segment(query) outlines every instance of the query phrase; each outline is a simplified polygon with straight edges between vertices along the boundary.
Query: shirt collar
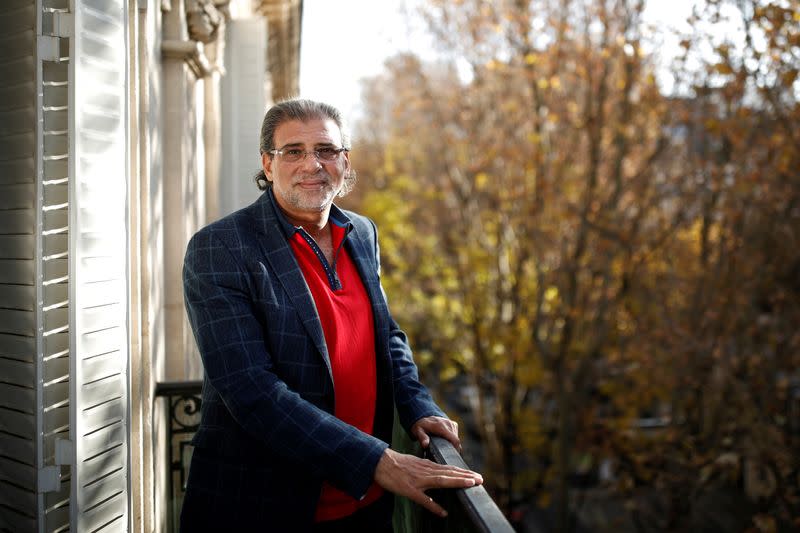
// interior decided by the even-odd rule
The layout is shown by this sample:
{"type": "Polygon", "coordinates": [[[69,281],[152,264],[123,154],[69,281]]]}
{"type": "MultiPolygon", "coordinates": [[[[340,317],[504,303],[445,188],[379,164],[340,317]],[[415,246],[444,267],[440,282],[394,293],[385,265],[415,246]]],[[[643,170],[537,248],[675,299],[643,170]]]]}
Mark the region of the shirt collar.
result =
{"type": "MultiPolygon", "coordinates": [[[[295,226],[290,223],[281,209],[276,200],[274,195],[273,186],[268,186],[267,193],[271,204],[282,229],[287,238],[291,238],[293,234],[297,232],[300,228],[295,226]]],[[[334,204],[332,204],[329,216],[329,221],[348,230],[352,227],[352,223],[349,217],[339,208],[334,204]]]]}

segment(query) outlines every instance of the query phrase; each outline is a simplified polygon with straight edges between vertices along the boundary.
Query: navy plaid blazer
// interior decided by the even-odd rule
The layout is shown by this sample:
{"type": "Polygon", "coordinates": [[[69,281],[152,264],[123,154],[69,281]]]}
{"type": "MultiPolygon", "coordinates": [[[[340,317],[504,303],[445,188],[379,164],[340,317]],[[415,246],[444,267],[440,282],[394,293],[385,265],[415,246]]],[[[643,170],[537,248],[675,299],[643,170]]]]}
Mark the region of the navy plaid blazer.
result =
{"type": "Polygon", "coordinates": [[[373,435],[368,435],[336,418],[331,368],[321,323],[311,294],[287,240],[288,223],[277,206],[270,187],[255,203],[203,228],[191,238],[185,257],[183,276],[186,307],[205,370],[201,424],[193,440],[194,449],[181,519],[183,531],[213,530],[217,525],[231,531],[303,531],[311,526],[323,479],[356,498],[362,498],[373,480],[375,467],[391,439],[395,408],[406,431],[422,416],[445,416],[422,385],[405,335],[391,317],[380,282],[377,231],[371,219],[333,207],[331,215],[352,227],[345,244],[363,282],[373,310],[376,343],[377,395],[373,435]]]}

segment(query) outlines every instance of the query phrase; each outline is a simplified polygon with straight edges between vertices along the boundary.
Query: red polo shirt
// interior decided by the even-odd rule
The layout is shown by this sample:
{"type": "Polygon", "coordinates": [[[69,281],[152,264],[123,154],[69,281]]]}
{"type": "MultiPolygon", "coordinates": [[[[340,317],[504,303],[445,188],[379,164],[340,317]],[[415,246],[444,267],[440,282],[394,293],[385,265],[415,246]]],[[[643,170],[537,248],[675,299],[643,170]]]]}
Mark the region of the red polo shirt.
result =
{"type": "MultiPolygon", "coordinates": [[[[372,309],[364,286],[356,268],[344,246],[345,228],[329,218],[335,255],[334,263],[327,268],[321,253],[308,235],[298,230],[291,237],[290,244],[314,299],[324,334],[332,368],[335,396],[335,416],[345,422],[368,434],[372,434],[376,399],[376,379],[375,340],[372,309]]],[[[342,518],[375,501],[384,492],[374,481],[365,497],[360,501],[324,482],[315,517],[316,522],[342,518]]]]}

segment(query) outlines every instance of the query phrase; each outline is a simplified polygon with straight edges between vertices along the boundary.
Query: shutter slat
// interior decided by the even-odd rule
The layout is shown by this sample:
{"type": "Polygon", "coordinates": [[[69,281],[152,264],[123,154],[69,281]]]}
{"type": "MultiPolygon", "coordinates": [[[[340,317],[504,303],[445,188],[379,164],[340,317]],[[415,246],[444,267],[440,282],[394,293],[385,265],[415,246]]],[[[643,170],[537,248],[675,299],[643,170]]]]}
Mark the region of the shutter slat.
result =
{"type": "Polygon", "coordinates": [[[56,531],[64,525],[69,523],[69,508],[68,504],[64,506],[54,508],[50,507],[46,507],[45,516],[45,531],[56,531]]]}
{"type": "MultiPolygon", "coordinates": [[[[125,459],[124,455],[125,451],[124,447],[118,445],[105,447],[105,452],[83,462],[83,472],[86,485],[94,484],[102,478],[107,477],[117,471],[119,466],[125,459]]],[[[93,503],[98,503],[95,496],[93,503]]]]}
{"type": "Polygon", "coordinates": [[[33,336],[35,333],[35,317],[33,311],[28,311],[0,309],[0,333],[11,334],[25,336],[33,336]]]}
{"type": "Polygon", "coordinates": [[[35,419],[33,415],[29,413],[24,413],[2,407],[0,407],[0,432],[28,436],[33,439],[35,432],[35,419]]]}
{"type": "Polygon", "coordinates": [[[0,355],[10,358],[18,359],[28,361],[33,361],[36,349],[35,346],[35,339],[31,337],[26,337],[15,335],[9,335],[0,333],[0,355]]]}
{"type": "Polygon", "coordinates": [[[82,366],[83,375],[86,382],[93,382],[105,379],[111,379],[112,376],[119,376],[125,371],[125,361],[122,360],[123,354],[119,351],[108,352],[88,359],[84,359],[82,366]]]}
{"type": "MultiPolygon", "coordinates": [[[[99,281],[85,284],[81,286],[82,292],[82,301],[85,302],[85,307],[94,308],[101,306],[112,306],[117,304],[124,295],[123,290],[123,280],[113,280],[99,281]]],[[[85,310],[85,318],[89,320],[94,320],[91,315],[92,310],[85,310]]],[[[108,275],[112,273],[105,274],[101,274],[108,275]]]]}
{"type": "Polygon", "coordinates": [[[93,457],[123,444],[125,440],[125,433],[126,429],[122,424],[120,420],[107,426],[99,428],[81,438],[86,457],[93,457]]]}
{"type": "Polygon", "coordinates": [[[11,384],[26,387],[33,383],[35,379],[35,369],[32,363],[4,358],[0,357],[0,379],[5,382],[11,384]]]}
{"type": "Polygon", "coordinates": [[[84,412],[84,420],[89,431],[110,426],[110,425],[123,419],[125,415],[125,406],[121,397],[117,397],[84,412]]]}
{"type": "MultiPolygon", "coordinates": [[[[25,209],[34,207],[35,191],[35,186],[31,183],[24,183],[22,184],[12,184],[0,185],[0,209],[25,209]]],[[[0,159],[4,158],[2,152],[0,152],[0,159]]],[[[2,150],[3,143],[0,143],[0,150],[2,150]]],[[[34,141],[31,136],[29,142],[34,141]]]]}
{"type": "Polygon", "coordinates": [[[66,400],[68,397],[69,384],[65,382],[58,382],[56,383],[49,383],[44,385],[44,402],[45,406],[50,406],[59,404],[66,400]]]}
{"type": "MultiPolygon", "coordinates": [[[[44,162],[44,180],[50,180],[63,179],[67,178],[69,174],[68,165],[68,161],[65,159],[51,159],[44,162]]],[[[51,185],[45,184],[45,188],[51,185]]]]}
{"type": "MultiPolygon", "coordinates": [[[[66,506],[68,511],[69,496],[70,492],[70,481],[69,468],[65,466],[62,471],[60,490],[53,492],[45,493],[45,507],[48,509],[66,506]]],[[[55,528],[47,528],[51,530],[55,528]]]]}
{"type": "Polygon", "coordinates": [[[49,331],[56,330],[67,327],[69,323],[69,310],[64,307],[59,308],[49,309],[43,312],[44,318],[44,325],[45,331],[49,331]]]}
{"type": "Polygon", "coordinates": [[[35,173],[34,159],[32,156],[28,157],[20,156],[10,160],[4,161],[0,159],[0,185],[16,184],[23,183],[29,183],[33,182],[35,173]]]}
{"type": "MultiPolygon", "coordinates": [[[[99,505],[87,511],[85,515],[85,522],[87,530],[98,533],[110,533],[127,531],[127,523],[125,522],[126,500],[125,487],[123,486],[117,492],[109,493],[116,478],[106,481],[106,487],[103,488],[103,493],[107,498],[99,505]]],[[[124,480],[124,475],[118,476],[124,480]]]]}
{"type": "Polygon", "coordinates": [[[50,307],[55,305],[64,304],[68,301],[68,287],[67,283],[55,283],[44,287],[44,307],[50,307]]]}
{"type": "Polygon", "coordinates": [[[68,202],[68,195],[69,193],[67,184],[59,184],[55,185],[48,185],[44,187],[44,205],[49,206],[65,204],[68,202]]]}
{"type": "Polygon", "coordinates": [[[15,159],[33,147],[33,141],[34,133],[33,128],[36,123],[36,112],[30,107],[19,109],[12,109],[8,111],[0,111],[0,136],[3,137],[3,143],[0,147],[0,158],[5,159],[15,159]]]}
{"type": "Polygon", "coordinates": [[[120,341],[124,340],[121,336],[122,332],[119,327],[114,329],[84,334],[83,338],[84,344],[84,357],[91,357],[111,352],[120,348],[120,341]]]}
{"type": "Polygon", "coordinates": [[[12,210],[0,210],[0,227],[5,234],[32,234],[34,230],[35,218],[35,213],[34,209],[14,209],[12,210]]]}
{"type": "Polygon", "coordinates": [[[34,252],[33,248],[35,240],[33,235],[0,235],[0,259],[33,259],[34,252]]]}
{"type": "MultiPolygon", "coordinates": [[[[0,530],[5,531],[35,531],[37,522],[34,518],[20,513],[16,508],[9,507],[10,503],[0,504],[0,530]]],[[[0,490],[4,490],[1,486],[0,490]]]]}
{"type": "Polygon", "coordinates": [[[66,353],[69,349],[69,337],[68,333],[57,333],[45,337],[45,347],[44,356],[49,357],[58,354],[66,353]]]}
{"type": "Polygon", "coordinates": [[[0,260],[0,284],[32,284],[34,280],[34,262],[29,259],[13,259],[11,260],[0,260]]]}
{"type": "Polygon", "coordinates": [[[44,281],[48,281],[65,278],[68,274],[68,259],[59,258],[57,259],[44,260],[44,281]]]}
{"type": "Polygon", "coordinates": [[[36,487],[36,470],[33,466],[20,463],[0,456],[0,480],[6,480],[30,491],[35,491],[36,487]]]}
{"type": "Polygon", "coordinates": [[[28,285],[10,285],[0,284],[0,308],[21,310],[33,312],[36,300],[36,294],[35,287],[28,285]]]}
{"type": "Polygon", "coordinates": [[[36,508],[36,496],[34,492],[22,488],[5,480],[0,480],[0,492],[3,496],[3,504],[20,511],[29,509],[32,510],[36,508]]]}
{"type": "Polygon", "coordinates": [[[33,409],[35,406],[35,394],[34,390],[26,387],[22,387],[5,383],[0,383],[0,407],[11,409],[24,413],[28,413],[33,414],[33,409]]]}
{"type": "MultiPolygon", "coordinates": [[[[25,464],[34,465],[34,444],[32,439],[24,438],[15,435],[7,434],[0,434],[0,447],[3,451],[4,456],[25,464]]],[[[3,492],[0,489],[0,494],[3,492]]]]}
{"type": "MultiPolygon", "coordinates": [[[[29,80],[28,72],[32,71],[34,67],[34,61],[32,56],[12,61],[0,63],[0,80],[4,81],[3,86],[10,86],[25,82],[29,80]]],[[[0,22],[0,32],[3,32],[2,24],[0,22]]]]}
{"type": "MultiPolygon", "coordinates": [[[[116,374],[107,378],[86,384],[82,387],[85,409],[91,409],[100,404],[116,398],[120,397],[124,383],[122,383],[122,375],[116,374]]],[[[89,431],[95,428],[84,428],[89,431]]]]}
{"type": "Polygon", "coordinates": [[[17,109],[23,106],[31,106],[31,96],[36,89],[32,79],[14,86],[0,87],[0,112],[17,109]]]}
{"type": "Polygon", "coordinates": [[[46,413],[44,423],[43,429],[46,435],[53,436],[56,432],[60,433],[64,431],[68,430],[69,420],[69,412],[68,405],[65,406],[52,408],[46,413]]]}

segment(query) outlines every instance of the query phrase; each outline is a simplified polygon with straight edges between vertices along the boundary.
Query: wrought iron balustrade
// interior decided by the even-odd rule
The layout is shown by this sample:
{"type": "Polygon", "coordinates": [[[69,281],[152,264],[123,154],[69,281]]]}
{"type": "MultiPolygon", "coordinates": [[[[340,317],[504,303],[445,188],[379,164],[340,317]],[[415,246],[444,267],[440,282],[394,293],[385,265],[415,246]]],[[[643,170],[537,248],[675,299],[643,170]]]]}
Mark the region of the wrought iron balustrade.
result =
{"type": "Polygon", "coordinates": [[[171,531],[179,531],[178,520],[183,499],[191,455],[191,440],[200,423],[202,381],[198,381],[162,382],[156,385],[155,394],[156,398],[162,398],[167,402],[164,406],[164,421],[167,435],[164,453],[167,467],[168,517],[168,525],[171,531]]]}

